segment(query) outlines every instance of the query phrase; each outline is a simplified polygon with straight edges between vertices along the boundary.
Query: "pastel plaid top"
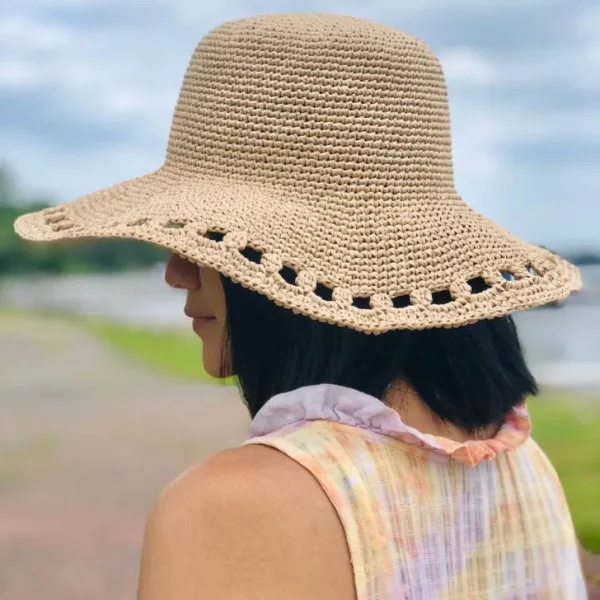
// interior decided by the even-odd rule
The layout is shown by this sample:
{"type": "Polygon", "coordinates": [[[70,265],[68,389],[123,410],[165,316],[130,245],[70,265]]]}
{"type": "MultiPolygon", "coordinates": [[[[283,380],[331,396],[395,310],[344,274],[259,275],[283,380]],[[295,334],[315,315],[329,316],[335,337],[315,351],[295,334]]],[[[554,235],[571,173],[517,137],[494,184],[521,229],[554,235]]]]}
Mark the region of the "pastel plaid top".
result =
{"type": "Polygon", "coordinates": [[[320,384],[273,397],[261,410],[251,424],[249,444],[264,444],[278,449],[313,473],[335,508],[345,532],[352,562],[357,600],[392,600],[545,599],[578,600],[588,597],[578,555],[577,540],[561,484],[547,457],[529,435],[531,427],[525,403],[513,411],[494,439],[461,443],[422,433],[403,424],[398,413],[375,398],[347,388],[320,384]]]}

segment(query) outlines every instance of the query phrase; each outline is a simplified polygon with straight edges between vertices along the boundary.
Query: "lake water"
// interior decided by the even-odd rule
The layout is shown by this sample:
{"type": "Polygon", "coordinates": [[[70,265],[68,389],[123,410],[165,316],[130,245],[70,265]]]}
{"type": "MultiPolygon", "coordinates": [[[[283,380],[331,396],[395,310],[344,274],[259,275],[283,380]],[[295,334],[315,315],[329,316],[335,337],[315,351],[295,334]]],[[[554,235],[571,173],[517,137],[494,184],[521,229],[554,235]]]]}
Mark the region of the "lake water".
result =
{"type": "MultiPolygon", "coordinates": [[[[189,327],[189,321],[182,313],[185,293],[167,288],[163,281],[162,268],[146,272],[111,275],[42,277],[27,281],[17,280],[0,282],[0,301],[20,308],[53,310],[111,319],[117,321],[147,326],[166,328],[189,327]]],[[[515,317],[531,368],[541,382],[548,385],[596,391],[600,390],[600,279],[600,267],[584,267],[582,272],[587,291],[573,297],[563,306],[556,309],[548,308],[517,313],[515,317]]]]}

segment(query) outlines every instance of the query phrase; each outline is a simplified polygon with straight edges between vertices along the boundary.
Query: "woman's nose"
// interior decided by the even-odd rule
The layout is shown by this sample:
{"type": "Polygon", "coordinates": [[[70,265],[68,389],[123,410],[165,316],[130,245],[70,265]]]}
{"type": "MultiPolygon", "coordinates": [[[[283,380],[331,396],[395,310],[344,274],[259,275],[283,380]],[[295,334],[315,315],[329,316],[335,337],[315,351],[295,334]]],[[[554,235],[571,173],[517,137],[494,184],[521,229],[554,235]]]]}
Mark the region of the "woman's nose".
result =
{"type": "Polygon", "coordinates": [[[167,264],[165,272],[165,280],[168,285],[174,288],[192,290],[200,288],[199,267],[183,258],[175,254],[173,254],[167,264]]]}

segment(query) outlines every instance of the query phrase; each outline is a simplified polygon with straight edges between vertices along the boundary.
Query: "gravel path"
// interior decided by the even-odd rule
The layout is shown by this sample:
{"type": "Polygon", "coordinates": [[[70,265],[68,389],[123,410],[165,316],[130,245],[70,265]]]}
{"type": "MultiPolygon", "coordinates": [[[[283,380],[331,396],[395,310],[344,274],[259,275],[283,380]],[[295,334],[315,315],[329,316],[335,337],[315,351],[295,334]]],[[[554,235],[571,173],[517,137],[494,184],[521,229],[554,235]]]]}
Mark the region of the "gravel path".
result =
{"type": "Polygon", "coordinates": [[[181,382],[158,375],[114,353],[104,345],[75,326],[64,322],[31,317],[0,317],[0,597],[7,600],[129,600],[135,597],[142,537],[147,514],[158,493],[180,473],[215,450],[239,444],[247,432],[248,419],[235,389],[181,382]]]}

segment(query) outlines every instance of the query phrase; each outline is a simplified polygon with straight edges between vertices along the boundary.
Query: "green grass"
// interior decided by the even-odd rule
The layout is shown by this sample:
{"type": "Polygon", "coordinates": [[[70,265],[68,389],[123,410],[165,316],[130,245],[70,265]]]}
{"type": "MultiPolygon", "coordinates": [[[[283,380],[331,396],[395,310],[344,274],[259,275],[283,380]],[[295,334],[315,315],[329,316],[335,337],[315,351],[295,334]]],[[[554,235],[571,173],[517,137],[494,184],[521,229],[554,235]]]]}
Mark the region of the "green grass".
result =
{"type": "Polygon", "coordinates": [[[600,553],[600,400],[596,399],[588,401],[548,395],[530,400],[529,404],[533,425],[533,437],[549,456],[559,476],[564,487],[578,534],[583,545],[596,553],[600,553]]]}

